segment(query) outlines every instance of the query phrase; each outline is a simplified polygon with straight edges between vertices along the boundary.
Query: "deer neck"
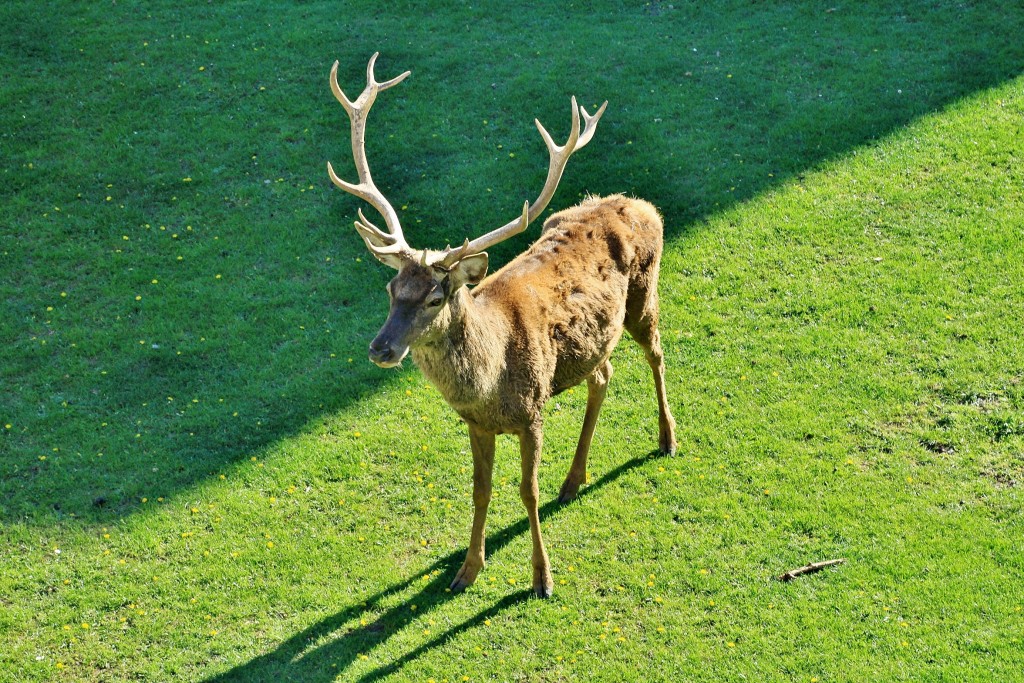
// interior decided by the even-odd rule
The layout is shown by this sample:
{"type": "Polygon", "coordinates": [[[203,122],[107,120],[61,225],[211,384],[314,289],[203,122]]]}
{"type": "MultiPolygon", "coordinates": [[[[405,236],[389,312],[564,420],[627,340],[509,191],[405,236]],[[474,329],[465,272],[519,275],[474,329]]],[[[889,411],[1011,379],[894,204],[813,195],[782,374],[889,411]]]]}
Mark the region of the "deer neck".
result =
{"type": "Polygon", "coordinates": [[[503,364],[502,326],[489,307],[478,303],[466,287],[462,287],[452,297],[445,312],[439,315],[435,328],[429,331],[412,349],[412,359],[454,408],[475,405],[494,392],[503,364]]]}

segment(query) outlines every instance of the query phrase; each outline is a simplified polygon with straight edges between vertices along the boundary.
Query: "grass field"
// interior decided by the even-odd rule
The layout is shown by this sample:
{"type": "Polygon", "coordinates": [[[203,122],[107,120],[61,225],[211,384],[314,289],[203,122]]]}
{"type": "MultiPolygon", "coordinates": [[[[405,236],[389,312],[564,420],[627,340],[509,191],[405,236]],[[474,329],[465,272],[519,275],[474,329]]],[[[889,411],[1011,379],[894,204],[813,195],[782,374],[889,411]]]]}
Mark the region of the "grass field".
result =
{"type": "MultiPolygon", "coordinates": [[[[556,7],[526,3],[36,3],[11,0],[0,5],[0,546],[0,681],[624,681],[1001,681],[1024,680],[1024,342],[1024,9],[1016,2],[650,3],[578,2],[556,7]],[[547,156],[531,121],[538,117],[559,141],[568,131],[570,94],[586,105],[611,102],[592,143],[571,161],[551,208],[565,208],[586,193],[632,192],[662,208],[667,241],[660,288],[670,399],[679,424],[679,455],[659,458],[653,386],[639,347],[625,339],[591,453],[591,481],[574,503],[554,504],[582,422],[585,386],[558,396],[548,407],[542,485],[544,532],[556,582],[552,600],[530,598],[529,534],[519,497],[517,444],[499,438],[486,570],[465,594],[445,592],[465,553],[471,515],[471,458],[464,426],[413,366],[385,372],[366,361],[366,346],[386,316],[388,271],[369,256],[351,225],[360,202],[329,185],[325,161],[352,178],[345,115],[326,85],[330,64],[340,59],[340,84],[353,96],[363,87],[366,59],[380,49],[377,76],[414,75],[379,98],[369,125],[368,157],[414,245],[440,247],[504,224],[542,186],[547,156]],[[842,557],[847,563],[785,584],[772,577],[811,561],[842,557]]],[[[538,234],[538,228],[491,251],[491,264],[504,264],[538,234]]]]}

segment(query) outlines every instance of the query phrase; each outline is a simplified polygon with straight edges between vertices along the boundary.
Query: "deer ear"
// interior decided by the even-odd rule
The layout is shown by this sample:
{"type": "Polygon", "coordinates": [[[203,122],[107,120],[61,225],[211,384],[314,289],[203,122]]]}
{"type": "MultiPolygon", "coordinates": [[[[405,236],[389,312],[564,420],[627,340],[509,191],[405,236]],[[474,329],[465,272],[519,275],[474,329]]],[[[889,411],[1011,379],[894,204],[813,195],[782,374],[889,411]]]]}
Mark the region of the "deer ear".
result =
{"type": "Polygon", "coordinates": [[[450,273],[451,291],[454,291],[465,285],[477,285],[486,275],[488,267],[488,255],[484,252],[480,252],[466,257],[460,260],[453,268],[450,273]]]}

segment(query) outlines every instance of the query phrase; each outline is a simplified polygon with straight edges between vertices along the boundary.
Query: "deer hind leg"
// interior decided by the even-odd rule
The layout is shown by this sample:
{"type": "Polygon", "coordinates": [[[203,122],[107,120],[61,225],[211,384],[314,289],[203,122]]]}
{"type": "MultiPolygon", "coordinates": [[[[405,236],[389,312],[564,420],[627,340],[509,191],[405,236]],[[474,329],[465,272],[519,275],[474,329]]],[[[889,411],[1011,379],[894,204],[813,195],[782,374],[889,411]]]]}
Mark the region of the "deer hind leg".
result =
{"type": "Polygon", "coordinates": [[[520,434],[520,445],[522,465],[522,477],[520,485],[520,495],[526,509],[530,527],[532,542],[533,589],[538,597],[546,598],[552,596],[553,584],[548,556],[544,547],[541,534],[538,503],[539,499],[538,471],[540,462],[542,442],[542,432],[539,420],[520,434]]]}
{"type": "Polygon", "coordinates": [[[492,474],[495,443],[495,435],[477,430],[474,426],[470,425],[469,430],[474,463],[473,484],[474,515],[470,543],[466,558],[449,588],[454,592],[461,591],[473,583],[484,565],[485,553],[485,522],[491,495],[492,474]]]}
{"type": "Polygon", "coordinates": [[[581,485],[586,481],[586,467],[588,455],[601,407],[607,392],[607,387],[614,370],[610,361],[606,360],[587,378],[588,392],[587,404],[580,438],[569,471],[560,491],[558,498],[558,502],[567,502],[575,498],[581,485]]]}
{"type": "Polygon", "coordinates": [[[630,306],[632,301],[627,303],[627,313],[624,325],[632,337],[642,348],[653,373],[659,413],[659,448],[663,453],[672,454],[676,452],[675,421],[671,414],[668,402],[665,381],[665,368],[658,327],[658,300],[656,292],[651,292],[640,301],[642,306],[630,306]]]}

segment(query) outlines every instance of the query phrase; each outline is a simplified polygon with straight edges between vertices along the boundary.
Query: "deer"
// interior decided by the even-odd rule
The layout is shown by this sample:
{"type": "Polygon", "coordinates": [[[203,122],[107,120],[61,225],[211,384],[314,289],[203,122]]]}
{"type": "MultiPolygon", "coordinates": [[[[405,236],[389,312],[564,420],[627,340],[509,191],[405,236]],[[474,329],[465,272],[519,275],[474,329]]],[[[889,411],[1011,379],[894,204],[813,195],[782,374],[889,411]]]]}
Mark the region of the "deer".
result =
{"type": "Polygon", "coordinates": [[[367,65],[367,86],[354,101],[347,98],[337,82],[338,61],[330,70],[330,88],[350,119],[352,151],[359,182],[350,183],[339,178],[328,160],[327,173],[334,185],[370,204],[383,218],[386,230],[374,226],[359,207],[355,228],[373,257],[398,272],[386,287],[391,306],[385,322],[369,346],[369,360],[384,369],[399,366],[408,355],[467,426],[473,461],[473,519],[467,555],[449,587],[455,593],[472,585],[485,565],[485,523],[491,495],[496,434],[517,435],[521,458],[520,498],[526,509],[532,541],[532,589],[539,598],[551,597],[553,587],[550,561],[540,532],[538,475],[542,446],[543,407],[550,398],[586,381],[587,399],[580,438],[557,501],[574,500],[586,478],[587,460],[599,414],[613,371],[610,357],[625,330],[640,345],[653,372],[659,416],[658,448],[666,455],[676,452],[675,425],[666,396],[665,365],[658,326],[659,306],[657,287],[663,240],[663,222],[656,208],[646,201],[621,195],[589,196],[577,206],[552,214],[543,224],[541,236],[526,251],[489,276],[487,249],[520,233],[549,205],[570,156],[591,141],[607,101],[592,116],[572,98],[571,131],[565,145],[558,146],[538,119],[535,123],[549,152],[548,173],[539,197],[510,222],[481,236],[445,250],[415,249],[406,242],[396,210],[374,183],[365,152],[366,119],[377,95],[403,81],[411,71],[380,83],[374,77],[375,52],[367,65]]]}

